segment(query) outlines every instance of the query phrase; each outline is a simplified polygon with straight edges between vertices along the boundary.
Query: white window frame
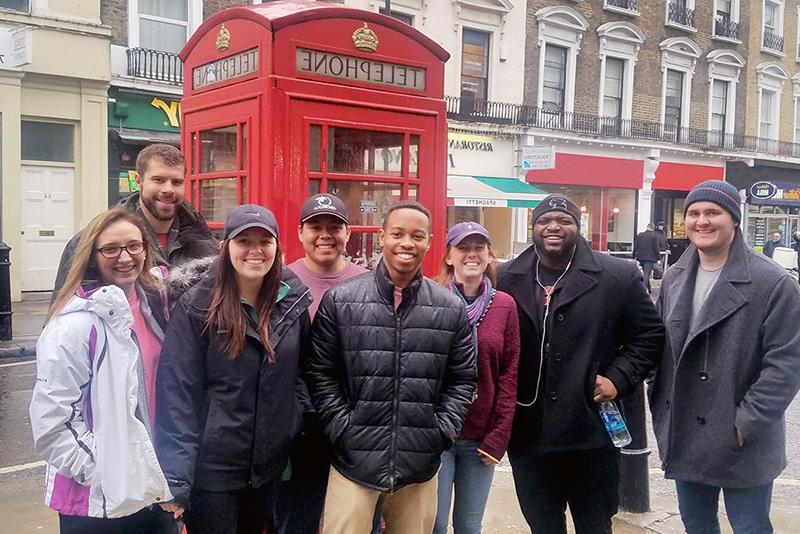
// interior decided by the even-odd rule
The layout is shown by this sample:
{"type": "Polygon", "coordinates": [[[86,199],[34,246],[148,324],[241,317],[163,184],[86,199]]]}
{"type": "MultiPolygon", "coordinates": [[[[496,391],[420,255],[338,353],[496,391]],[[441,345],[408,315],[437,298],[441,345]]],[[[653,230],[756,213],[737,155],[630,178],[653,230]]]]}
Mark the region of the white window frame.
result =
{"type": "Polygon", "coordinates": [[[666,85],[667,81],[667,70],[679,71],[684,73],[683,80],[681,110],[681,127],[689,127],[690,118],[691,88],[697,60],[702,52],[698,45],[688,38],[682,37],[673,37],[665,40],[659,45],[662,52],[662,62],[661,66],[662,74],[661,102],[660,119],[661,124],[665,124],[666,85]]]}
{"type": "Polygon", "coordinates": [[[762,52],[767,53],[781,57],[785,57],[785,51],[786,43],[784,27],[785,19],[785,4],[784,0],[762,0],[762,7],[761,40],[760,47],[762,52]],[[764,46],[764,37],[766,32],[765,19],[767,3],[774,4],[778,8],[776,26],[775,31],[779,37],[784,38],[784,50],[783,52],[771,49],[764,46]]]}
{"type": "Polygon", "coordinates": [[[497,69],[497,62],[498,60],[496,50],[497,35],[495,33],[496,28],[491,28],[484,25],[471,23],[468,25],[460,25],[458,35],[459,48],[458,49],[458,94],[460,94],[462,75],[463,53],[463,34],[464,30],[469,30],[482,33],[487,34],[489,42],[488,44],[487,71],[488,69],[486,80],[487,85],[486,92],[486,101],[492,100],[492,94],[495,84],[493,78],[497,69]]]}
{"type": "Polygon", "coordinates": [[[708,130],[711,130],[712,107],[713,97],[713,84],[715,80],[729,82],[725,112],[726,116],[724,134],[735,134],[735,117],[737,86],[741,72],[746,63],[744,58],[735,50],[727,49],[719,49],[711,52],[707,55],[708,65],[708,130]]]}
{"type": "MultiPolygon", "coordinates": [[[[741,39],[737,39],[716,35],[715,30],[716,23],[717,3],[722,0],[714,0],[711,21],[711,33],[712,39],[740,44],[742,43],[741,39]]],[[[740,0],[731,0],[731,21],[735,23],[740,23],[740,0]]],[[[740,29],[740,35],[741,33],[741,27],[740,29]]]]}
{"type": "Polygon", "coordinates": [[[758,81],[758,123],[757,137],[777,141],[780,136],[780,113],[781,101],[785,83],[789,76],[784,66],[778,62],[765,62],[758,65],[756,69],[758,81]],[[766,137],[761,130],[761,110],[762,94],[764,90],[770,91],[775,93],[775,104],[772,110],[771,124],[774,124],[775,137],[766,137]]]}
{"type": "MultiPolygon", "coordinates": [[[[692,33],[697,33],[697,27],[684,25],[677,22],[671,21],[669,18],[669,6],[672,2],[672,0],[667,0],[665,3],[665,26],[671,27],[692,33]]],[[[695,0],[686,0],[687,9],[695,10],[695,0]]]]}
{"type": "Polygon", "coordinates": [[[537,107],[541,109],[543,97],[543,75],[545,63],[545,45],[550,44],[567,48],[567,57],[564,106],[564,113],[571,113],[574,109],[576,70],[577,57],[580,51],[581,43],[585,31],[589,28],[589,24],[583,16],[572,8],[563,6],[552,6],[538,10],[535,15],[538,22],[538,34],[539,58],[537,88],[537,107]]]}
{"type": "MultiPolygon", "coordinates": [[[[630,16],[639,17],[641,13],[636,9],[631,9],[615,6],[609,4],[608,0],[603,0],[603,9],[610,12],[622,14],[630,16]]],[[[646,0],[638,0],[641,1],[648,1],[646,0]]]]}
{"type": "Polygon", "coordinates": [[[638,60],[638,53],[645,40],[645,35],[638,27],[628,22],[609,22],[597,28],[600,44],[599,50],[600,64],[600,75],[598,99],[598,116],[602,116],[604,93],[605,95],[605,80],[606,58],[610,57],[623,60],[624,64],[623,97],[622,114],[621,119],[628,120],[632,118],[632,110],[635,66],[638,60]]]}
{"type": "Polygon", "coordinates": [[[800,63],[800,3],[796,10],[796,19],[798,22],[797,27],[797,31],[796,40],[794,45],[795,49],[794,52],[796,57],[796,61],[800,63]]]}
{"type": "MultiPolygon", "coordinates": [[[[140,46],[139,17],[139,0],[128,0],[128,48],[136,48],[140,46]]],[[[186,0],[187,4],[187,20],[186,24],[187,30],[187,34],[186,38],[187,42],[191,36],[203,22],[203,0],[186,0]]],[[[174,19],[162,19],[158,17],[148,16],[151,20],[162,20],[165,22],[174,23],[174,19]]]]}
{"type": "MultiPolygon", "coordinates": [[[[798,129],[800,129],[800,121],[798,115],[798,107],[800,107],[800,72],[792,77],[793,98],[794,108],[794,130],[793,142],[795,145],[800,144],[800,136],[798,136],[798,129]]],[[[800,146],[795,146],[793,152],[796,156],[800,151],[800,146]]]]}

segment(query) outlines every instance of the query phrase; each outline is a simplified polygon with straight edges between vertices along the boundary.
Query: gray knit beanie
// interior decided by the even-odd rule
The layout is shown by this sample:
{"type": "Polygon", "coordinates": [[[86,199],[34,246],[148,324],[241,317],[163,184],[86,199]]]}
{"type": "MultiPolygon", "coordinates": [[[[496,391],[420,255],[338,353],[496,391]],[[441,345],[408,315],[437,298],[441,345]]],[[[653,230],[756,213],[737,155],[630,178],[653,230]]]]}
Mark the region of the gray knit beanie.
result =
{"type": "Polygon", "coordinates": [[[741,216],[740,207],[740,198],[738,190],[730,183],[719,180],[709,180],[699,184],[692,188],[686,198],[684,208],[684,216],[692,203],[706,201],[714,203],[725,209],[729,213],[736,224],[740,223],[741,216]]]}

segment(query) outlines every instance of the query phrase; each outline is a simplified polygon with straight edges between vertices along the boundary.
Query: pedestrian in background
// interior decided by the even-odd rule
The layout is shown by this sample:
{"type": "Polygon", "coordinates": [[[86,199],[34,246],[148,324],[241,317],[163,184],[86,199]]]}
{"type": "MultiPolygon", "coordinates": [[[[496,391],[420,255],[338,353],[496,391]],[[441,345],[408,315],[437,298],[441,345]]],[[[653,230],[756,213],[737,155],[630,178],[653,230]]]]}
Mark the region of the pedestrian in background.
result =
{"type": "Polygon", "coordinates": [[[728,518],[735,533],[772,533],[769,515],[773,481],[786,466],[784,412],[800,388],[800,333],[796,319],[800,304],[800,289],[795,279],[784,269],[747,246],[740,230],[740,203],[737,188],[723,181],[706,181],[694,187],[685,200],[685,224],[691,245],[664,277],[657,306],[667,326],[667,344],[650,393],[653,422],[665,476],[676,481],[680,513],[688,534],[719,533],[718,508],[719,493],[723,493],[728,518]]]}
{"type": "MultiPolygon", "coordinates": [[[[326,290],[368,270],[348,261],[344,256],[346,246],[350,236],[348,212],[343,202],[336,196],[326,193],[321,193],[308,198],[301,207],[298,235],[306,254],[288,266],[310,290],[313,300],[308,311],[312,320],[326,290]]],[[[302,434],[292,450],[290,479],[281,484],[276,519],[279,534],[317,534],[322,513],[330,465],[330,445],[322,431],[316,412],[306,411],[302,434]]]]}
{"type": "MultiPolygon", "coordinates": [[[[117,206],[130,212],[142,220],[149,241],[153,247],[153,263],[159,266],[179,265],[187,261],[216,254],[219,247],[201,214],[193,209],[189,203],[184,201],[186,161],[179,149],[167,144],[153,144],[143,149],[136,158],[137,184],[140,190],[121,200],[117,206]]],[[[66,245],[60,260],[53,291],[54,297],[65,282],[75,250],[83,232],[79,231],[66,245]]]]}
{"type": "Polygon", "coordinates": [[[442,454],[442,464],[438,476],[438,509],[433,534],[446,534],[450,517],[451,497],[455,491],[453,506],[453,526],[455,534],[480,534],[495,467],[504,455],[508,444],[516,401],[517,369],[519,357],[519,322],[515,303],[509,295],[495,289],[494,255],[491,249],[489,232],[476,222],[461,222],[448,229],[445,242],[447,248],[442,261],[442,270],[436,281],[448,288],[465,303],[476,346],[478,373],[477,396],[469,410],[460,434],[453,447],[442,454]]]}
{"type": "Polygon", "coordinates": [[[277,223],[272,212],[261,206],[248,204],[233,208],[227,216],[221,254],[211,265],[207,276],[183,294],[173,311],[162,353],[157,384],[158,418],[156,434],[159,458],[175,501],[162,506],[179,517],[184,512],[188,534],[203,533],[260,534],[274,531],[274,513],[279,484],[293,442],[301,430],[304,407],[297,386],[300,353],[310,340],[309,291],[291,271],[283,268],[277,223]]]}
{"type": "Polygon", "coordinates": [[[403,201],[388,208],[379,236],[384,255],[374,272],[334,286],[324,295],[313,324],[313,352],[306,362],[305,377],[321,423],[335,450],[329,477],[323,520],[323,534],[366,534],[371,531],[376,508],[380,500],[388,534],[431,534],[436,514],[436,477],[442,452],[458,437],[476,388],[476,370],[472,331],[463,302],[456,295],[422,275],[421,266],[431,240],[431,215],[419,202],[403,201]]]}
{"type": "Polygon", "coordinates": [[[763,254],[768,257],[772,259],[775,249],[781,245],[781,236],[780,232],[776,232],[771,236],[771,240],[764,245],[763,250],[763,254]]]}
{"type": "Polygon", "coordinates": [[[532,213],[533,245],[515,259],[498,267],[498,289],[509,293],[516,301],[521,329],[521,345],[516,412],[508,451],[520,506],[533,533],[566,534],[565,507],[569,505],[577,534],[611,533],[611,519],[618,507],[619,457],[597,410],[600,403],[624,397],[634,391],[655,365],[663,348],[664,328],[641,280],[639,269],[630,262],[592,250],[578,232],[580,210],[568,197],[554,194],[544,198],[532,213]]]}
{"type": "Polygon", "coordinates": [[[655,229],[658,237],[659,261],[663,277],[663,272],[667,267],[667,260],[670,252],[669,250],[669,246],[666,234],[666,226],[663,221],[659,221],[656,225],[655,229]]]}
{"type": "Polygon", "coordinates": [[[653,271],[657,266],[661,258],[661,251],[659,245],[659,234],[655,231],[655,227],[652,223],[648,223],[645,231],[637,234],[634,241],[633,256],[639,263],[642,269],[643,282],[649,294],[651,290],[651,285],[650,283],[653,271]]]}
{"type": "Polygon", "coordinates": [[[118,207],[95,217],[82,234],[65,281],[49,311],[45,327],[37,342],[37,378],[29,411],[36,452],[47,462],[45,503],[58,512],[61,534],[168,532],[171,517],[153,505],[173,498],[155,455],[152,437],[154,419],[156,371],[165,327],[167,306],[163,286],[150,270],[154,264],[154,251],[140,219],[118,207]]]}

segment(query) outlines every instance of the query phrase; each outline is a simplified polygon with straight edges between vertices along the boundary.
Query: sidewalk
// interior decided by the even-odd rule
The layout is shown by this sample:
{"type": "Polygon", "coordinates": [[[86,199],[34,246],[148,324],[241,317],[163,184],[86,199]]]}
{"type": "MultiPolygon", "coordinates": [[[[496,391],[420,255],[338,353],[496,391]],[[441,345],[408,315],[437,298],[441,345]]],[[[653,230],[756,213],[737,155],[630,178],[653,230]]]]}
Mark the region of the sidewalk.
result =
{"type": "Polygon", "coordinates": [[[50,301],[50,292],[40,292],[42,293],[26,294],[23,301],[12,303],[12,341],[0,341],[0,358],[4,358],[34,355],[36,342],[41,331],[50,301]]]}

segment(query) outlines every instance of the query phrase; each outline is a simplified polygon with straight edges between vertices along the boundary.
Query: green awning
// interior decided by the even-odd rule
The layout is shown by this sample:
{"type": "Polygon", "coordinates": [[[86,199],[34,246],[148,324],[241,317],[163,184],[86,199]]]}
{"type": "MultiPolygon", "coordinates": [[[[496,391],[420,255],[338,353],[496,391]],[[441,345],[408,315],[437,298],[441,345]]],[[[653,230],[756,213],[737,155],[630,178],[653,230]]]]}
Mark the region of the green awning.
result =
{"type": "Polygon", "coordinates": [[[534,208],[548,193],[528,183],[516,178],[457,175],[448,175],[448,205],[461,206],[484,207],[534,208]]]}

